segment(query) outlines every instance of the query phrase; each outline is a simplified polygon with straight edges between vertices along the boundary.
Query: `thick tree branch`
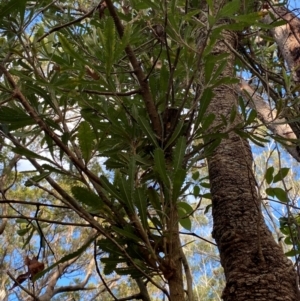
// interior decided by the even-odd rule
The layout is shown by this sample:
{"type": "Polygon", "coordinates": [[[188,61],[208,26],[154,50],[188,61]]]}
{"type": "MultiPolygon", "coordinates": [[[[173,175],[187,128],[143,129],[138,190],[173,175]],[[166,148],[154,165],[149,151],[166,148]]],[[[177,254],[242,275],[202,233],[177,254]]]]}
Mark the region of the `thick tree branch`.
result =
{"type": "Polygon", "coordinates": [[[300,155],[297,149],[297,137],[288,123],[286,119],[278,116],[276,109],[271,109],[268,104],[264,101],[262,97],[256,93],[254,91],[249,85],[246,81],[242,80],[240,84],[237,88],[241,92],[243,97],[247,100],[247,104],[252,108],[256,110],[259,118],[263,123],[273,134],[282,138],[285,143],[283,144],[287,151],[300,163],[300,155]]]}

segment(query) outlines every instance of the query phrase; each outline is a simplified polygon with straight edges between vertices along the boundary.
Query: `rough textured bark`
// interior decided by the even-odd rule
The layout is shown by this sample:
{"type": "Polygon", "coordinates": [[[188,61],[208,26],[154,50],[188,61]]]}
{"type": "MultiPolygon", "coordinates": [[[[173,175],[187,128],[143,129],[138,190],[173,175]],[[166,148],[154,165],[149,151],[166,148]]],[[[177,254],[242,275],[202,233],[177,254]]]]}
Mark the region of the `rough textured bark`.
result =
{"type": "MultiPolygon", "coordinates": [[[[271,233],[265,225],[261,211],[255,180],[252,169],[252,153],[248,142],[237,135],[232,131],[227,139],[223,139],[208,161],[212,198],[212,210],[214,223],[213,230],[213,236],[217,242],[226,279],[226,286],[223,293],[224,301],[263,300],[278,300],[293,301],[300,300],[297,289],[296,276],[292,263],[286,258],[278,244],[274,240],[271,233]]],[[[220,116],[229,116],[233,106],[237,106],[237,100],[233,89],[224,84],[214,89],[214,96],[209,106],[207,113],[212,113],[216,115],[216,123],[222,122],[220,116]]],[[[217,55],[223,53],[230,53],[229,49],[226,44],[234,48],[237,44],[235,35],[230,32],[223,32],[222,37],[216,44],[211,55],[217,55]]],[[[234,56],[231,52],[227,60],[227,64],[221,76],[233,76],[234,64],[234,56]]],[[[237,117],[234,124],[242,121],[237,117]]]]}
{"type": "Polygon", "coordinates": [[[183,277],[182,269],[181,248],[182,248],[179,236],[178,216],[177,209],[170,205],[170,213],[168,221],[168,228],[170,233],[169,238],[167,242],[168,255],[165,260],[162,264],[162,269],[165,277],[168,281],[169,288],[170,294],[170,301],[180,301],[185,300],[184,296],[183,277]]]}

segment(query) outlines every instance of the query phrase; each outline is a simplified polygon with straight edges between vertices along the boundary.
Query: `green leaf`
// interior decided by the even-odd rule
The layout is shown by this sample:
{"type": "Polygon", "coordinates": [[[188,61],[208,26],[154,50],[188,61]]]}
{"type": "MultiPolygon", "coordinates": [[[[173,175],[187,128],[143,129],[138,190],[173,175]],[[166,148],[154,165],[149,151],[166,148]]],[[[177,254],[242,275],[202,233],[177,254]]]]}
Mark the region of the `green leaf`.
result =
{"type": "Polygon", "coordinates": [[[166,149],[171,145],[172,145],[175,140],[179,137],[182,132],[182,129],[184,125],[184,121],[179,121],[175,128],[175,129],[170,138],[167,142],[164,148],[165,149],[166,149]]]}
{"type": "Polygon", "coordinates": [[[147,229],[148,225],[147,218],[147,197],[146,193],[145,188],[141,187],[139,187],[135,190],[135,194],[134,201],[136,206],[138,210],[139,215],[141,220],[142,226],[143,224],[144,229],[147,229]]]}
{"type": "Polygon", "coordinates": [[[166,166],[165,162],[164,153],[162,149],[160,148],[156,148],[154,152],[154,168],[158,173],[161,180],[167,187],[170,187],[170,181],[167,174],[166,166]]]}
{"type": "Polygon", "coordinates": [[[201,194],[200,196],[207,199],[211,200],[212,198],[211,193],[204,193],[206,194],[201,194]]]}
{"type": "Polygon", "coordinates": [[[210,183],[202,182],[201,181],[200,185],[205,188],[209,188],[208,189],[210,188],[210,183]]]}
{"type": "Polygon", "coordinates": [[[4,2],[7,2],[3,0],[4,4],[1,3],[0,8],[0,18],[2,21],[2,18],[10,16],[9,15],[9,14],[15,11],[17,11],[21,8],[20,7],[26,6],[25,5],[27,1],[25,0],[12,0],[7,3],[4,2]]]}
{"type": "Polygon", "coordinates": [[[43,164],[42,167],[43,169],[48,170],[51,172],[54,172],[59,174],[68,175],[68,172],[65,171],[61,169],[55,168],[52,166],[48,164],[43,164]]]}
{"type": "Polygon", "coordinates": [[[269,184],[273,181],[273,177],[274,167],[272,166],[268,168],[265,174],[265,178],[268,185],[269,184]]]}
{"type": "Polygon", "coordinates": [[[162,211],[161,202],[159,198],[159,196],[157,192],[154,188],[150,187],[149,187],[147,191],[148,193],[149,200],[151,204],[158,214],[161,215],[162,211]]]}
{"type": "Polygon", "coordinates": [[[280,201],[284,203],[288,202],[289,200],[288,196],[286,191],[285,191],[281,188],[267,188],[266,191],[267,194],[272,197],[275,197],[280,201]]]}
{"type": "Polygon", "coordinates": [[[248,24],[248,25],[252,25],[257,21],[261,19],[261,14],[258,12],[252,12],[254,13],[245,14],[247,15],[242,15],[232,16],[233,19],[237,21],[242,22],[245,24],[244,26],[248,24]]]}
{"type": "Polygon", "coordinates": [[[235,14],[239,9],[241,5],[241,4],[240,0],[233,0],[231,1],[226,3],[220,11],[219,10],[218,16],[221,17],[229,17],[235,14]]]}
{"type": "Polygon", "coordinates": [[[104,204],[102,199],[97,195],[96,194],[85,187],[75,186],[74,185],[71,189],[72,193],[74,196],[79,202],[89,206],[92,208],[96,210],[100,210],[102,209],[104,204]]]}
{"type": "Polygon", "coordinates": [[[130,185],[128,179],[127,181],[123,175],[120,180],[118,182],[118,186],[120,190],[120,193],[122,197],[122,200],[123,204],[126,204],[128,208],[132,213],[134,212],[133,199],[131,193],[130,185]]]}
{"type": "Polygon", "coordinates": [[[251,110],[247,120],[246,121],[246,125],[249,125],[253,123],[257,116],[257,112],[255,110],[251,110]]]}
{"type": "Polygon", "coordinates": [[[137,120],[141,128],[148,138],[149,138],[153,145],[156,145],[154,146],[159,147],[155,134],[151,128],[151,127],[148,120],[147,120],[142,116],[138,116],[138,118],[137,120]]]}
{"type": "Polygon", "coordinates": [[[208,88],[206,89],[205,89],[202,95],[200,102],[200,107],[197,118],[195,124],[195,128],[198,128],[199,125],[202,121],[208,107],[214,95],[212,91],[212,89],[208,88]]]}
{"type": "Polygon", "coordinates": [[[27,228],[17,230],[17,234],[20,236],[23,236],[27,234],[31,229],[31,227],[25,227],[27,228]]]}
{"type": "Polygon", "coordinates": [[[121,229],[115,226],[113,226],[112,229],[117,233],[124,237],[126,237],[133,240],[137,242],[140,242],[142,239],[135,235],[129,226],[128,226],[123,229],[121,229]]]}
{"type": "Polygon", "coordinates": [[[177,207],[182,209],[186,212],[186,216],[187,215],[191,214],[194,210],[191,205],[185,202],[178,202],[177,205],[177,207]]]}
{"type": "Polygon", "coordinates": [[[192,178],[194,181],[198,180],[200,175],[199,171],[197,171],[192,174],[192,178]]]}
{"type": "Polygon", "coordinates": [[[172,161],[174,170],[175,172],[182,167],[182,163],[185,155],[186,147],[186,138],[182,136],[179,138],[178,139],[175,148],[174,148],[172,161]]]}
{"type": "Polygon", "coordinates": [[[205,214],[209,212],[210,208],[212,208],[212,204],[210,204],[206,206],[204,213],[205,214]]]}
{"type": "Polygon", "coordinates": [[[121,196],[115,186],[111,184],[105,176],[101,176],[100,179],[102,185],[105,190],[113,196],[113,197],[122,202],[122,200],[121,196]]]}
{"type": "Polygon", "coordinates": [[[222,85],[238,84],[239,83],[239,79],[234,78],[230,77],[223,77],[219,79],[213,84],[212,84],[211,88],[214,88],[219,86],[222,85]]]}
{"type": "Polygon", "coordinates": [[[19,109],[14,109],[7,107],[1,107],[0,110],[0,120],[2,124],[6,124],[9,125],[9,129],[11,130],[15,130],[23,127],[31,125],[36,124],[36,122],[32,117],[28,115],[23,111],[19,109]]]}
{"type": "MultiPolygon", "coordinates": [[[[226,67],[228,63],[227,60],[223,60],[220,62],[218,62],[219,66],[218,64],[217,68],[213,74],[212,78],[210,80],[210,84],[213,85],[216,83],[219,78],[219,76],[223,71],[225,67],[226,67]]],[[[215,63],[214,66],[215,67],[216,67],[215,63]]]]}
{"type": "Polygon", "coordinates": [[[193,194],[195,197],[199,196],[200,192],[200,187],[196,185],[193,187],[193,194]]]}
{"type": "Polygon", "coordinates": [[[91,159],[92,154],[94,146],[94,140],[95,138],[94,133],[90,126],[90,124],[86,121],[82,121],[79,126],[78,129],[78,133],[77,135],[81,152],[82,152],[83,159],[84,159],[86,163],[91,159]]]}
{"type": "Polygon", "coordinates": [[[281,181],[288,175],[290,168],[281,168],[278,172],[274,177],[273,183],[275,183],[281,181]]]}
{"type": "Polygon", "coordinates": [[[21,155],[27,158],[33,158],[38,159],[52,163],[53,163],[52,161],[45,157],[39,155],[34,152],[31,151],[22,147],[14,147],[16,148],[12,148],[12,150],[13,152],[21,155]]]}
{"type": "Polygon", "coordinates": [[[181,188],[183,184],[186,177],[186,170],[182,169],[178,169],[175,173],[174,175],[173,184],[173,189],[172,196],[173,202],[175,202],[177,201],[179,197],[181,192],[181,188]]]}
{"type": "MultiPolygon", "coordinates": [[[[116,38],[115,25],[112,17],[107,17],[105,21],[106,21],[105,24],[104,33],[101,32],[102,45],[105,52],[106,74],[107,77],[109,77],[111,72],[112,67],[114,62],[116,47],[116,38]]],[[[100,29],[99,27],[99,31],[101,31],[100,29]]]]}
{"type": "MultiPolygon", "coordinates": [[[[107,239],[101,239],[97,241],[97,244],[101,250],[111,255],[116,256],[122,256],[124,255],[122,251],[118,248],[116,246],[111,240],[107,239]]],[[[124,244],[124,240],[116,239],[116,240],[120,245],[124,244]]]]}
{"type": "Polygon", "coordinates": [[[39,175],[33,177],[27,180],[24,185],[27,187],[34,186],[34,184],[39,182],[47,177],[52,173],[50,172],[44,172],[39,175]]]}
{"type": "Polygon", "coordinates": [[[295,256],[300,254],[300,250],[297,250],[293,249],[285,253],[286,256],[291,257],[295,256]]]}
{"type": "Polygon", "coordinates": [[[84,64],[86,64],[86,62],[83,56],[80,55],[80,53],[83,53],[74,49],[74,45],[70,44],[68,40],[65,36],[60,33],[58,33],[58,35],[59,41],[64,51],[76,59],[84,64]]]}
{"type": "Polygon", "coordinates": [[[189,231],[191,231],[192,227],[191,219],[189,218],[182,218],[184,219],[180,219],[179,222],[182,227],[189,231]]]}
{"type": "Polygon", "coordinates": [[[131,199],[133,198],[134,188],[136,177],[136,162],[134,157],[132,155],[129,160],[128,177],[130,193],[130,197],[131,199]]]}

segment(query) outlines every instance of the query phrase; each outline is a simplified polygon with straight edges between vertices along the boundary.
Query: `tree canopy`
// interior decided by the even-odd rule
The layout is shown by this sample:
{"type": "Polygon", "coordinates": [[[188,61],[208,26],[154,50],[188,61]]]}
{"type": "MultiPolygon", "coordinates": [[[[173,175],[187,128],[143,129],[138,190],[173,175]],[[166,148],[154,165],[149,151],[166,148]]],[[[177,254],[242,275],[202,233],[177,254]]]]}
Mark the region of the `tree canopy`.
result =
{"type": "Polygon", "coordinates": [[[285,0],[279,3],[250,1],[175,0],[167,1],[138,0],[110,1],[51,1],[1,0],[0,5],[0,137],[1,161],[0,188],[1,218],[0,231],[2,248],[0,255],[2,265],[0,295],[4,301],[14,297],[23,300],[209,300],[249,300],[249,295],[276,300],[296,300],[299,296],[298,279],[300,275],[298,261],[300,252],[298,163],[300,159],[299,144],[299,80],[300,22],[295,11],[288,10],[285,0]],[[264,284],[269,288],[265,291],[261,290],[264,284]],[[268,227],[274,232],[276,243],[268,227]]]}

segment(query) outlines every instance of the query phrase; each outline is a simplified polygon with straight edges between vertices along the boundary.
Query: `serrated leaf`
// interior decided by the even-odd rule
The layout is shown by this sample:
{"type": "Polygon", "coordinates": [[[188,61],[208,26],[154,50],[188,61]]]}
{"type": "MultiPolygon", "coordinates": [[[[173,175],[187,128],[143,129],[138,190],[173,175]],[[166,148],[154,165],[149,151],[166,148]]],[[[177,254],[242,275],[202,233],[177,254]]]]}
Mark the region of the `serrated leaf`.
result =
{"type": "Polygon", "coordinates": [[[269,184],[273,181],[273,177],[274,167],[272,166],[268,168],[265,174],[265,178],[268,185],[269,184]]]}
{"type": "Polygon", "coordinates": [[[131,193],[130,185],[128,179],[127,181],[123,175],[118,182],[118,185],[122,199],[123,204],[127,206],[127,207],[132,213],[134,212],[133,199],[131,193]]]}
{"type": "MultiPolygon", "coordinates": [[[[104,267],[103,271],[104,275],[108,275],[112,274],[115,270],[116,268],[116,264],[112,263],[110,264],[105,264],[104,267]]],[[[101,260],[102,262],[102,259],[101,260]]]]}
{"type": "Polygon", "coordinates": [[[94,144],[94,142],[93,142],[95,138],[94,133],[90,126],[90,124],[86,121],[82,121],[79,126],[78,128],[78,132],[77,137],[78,137],[79,145],[83,158],[84,159],[86,163],[90,160],[92,155],[94,144]]]}
{"type": "Polygon", "coordinates": [[[80,55],[80,52],[75,50],[74,47],[74,45],[70,44],[68,40],[63,34],[59,33],[58,34],[59,41],[64,51],[80,62],[81,62],[84,64],[86,63],[84,57],[80,55]]]}
{"type": "MultiPolygon", "coordinates": [[[[102,251],[106,251],[105,252],[114,256],[122,256],[124,255],[122,251],[118,248],[116,248],[116,246],[111,240],[105,239],[101,239],[97,241],[97,244],[102,251]]],[[[124,240],[116,240],[120,245],[124,244],[124,240]]]]}
{"type": "Polygon", "coordinates": [[[179,137],[182,132],[182,129],[184,125],[184,121],[179,121],[175,128],[175,129],[170,138],[167,142],[165,146],[164,145],[164,149],[166,149],[171,145],[172,145],[175,140],[179,137]]]}
{"type": "Polygon", "coordinates": [[[100,179],[102,185],[105,190],[118,200],[121,201],[122,201],[122,199],[118,191],[115,186],[111,184],[105,176],[101,176],[100,179]]]}
{"type": "Polygon", "coordinates": [[[154,188],[150,187],[147,189],[149,200],[150,202],[153,207],[159,215],[161,214],[162,210],[161,204],[158,193],[157,192],[154,188]]]}
{"type": "Polygon", "coordinates": [[[147,220],[147,198],[145,189],[141,187],[140,187],[135,190],[135,199],[134,197],[135,204],[138,210],[139,215],[141,220],[142,226],[143,224],[144,229],[147,229],[148,225],[147,220]]]}
{"type": "Polygon", "coordinates": [[[158,173],[161,180],[167,187],[170,187],[170,181],[167,174],[166,165],[165,161],[164,154],[163,150],[160,148],[156,148],[154,152],[154,168],[157,172],[158,173]]]}
{"type": "Polygon", "coordinates": [[[129,238],[137,242],[140,242],[142,239],[134,234],[133,232],[127,229],[121,229],[115,226],[113,226],[112,229],[117,233],[124,237],[129,238]]]}
{"type": "Polygon", "coordinates": [[[149,123],[143,116],[139,116],[137,120],[140,126],[143,131],[153,144],[154,145],[157,147],[159,147],[155,134],[151,128],[151,127],[149,123]]]}
{"type": "Polygon", "coordinates": [[[278,172],[274,177],[273,182],[274,183],[278,182],[282,180],[288,175],[290,168],[281,168],[278,172]]]}
{"type": "Polygon", "coordinates": [[[173,152],[173,156],[172,160],[173,166],[175,172],[182,167],[182,163],[185,155],[186,147],[186,138],[182,136],[179,138],[178,139],[173,152]]]}
{"type": "Polygon", "coordinates": [[[77,200],[81,203],[85,204],[96,210],[98,210],[102,209],[104,204],[100,197],[85,187],[75,186],[74,185],[71,189],[72,193],[77,200]]]}
{"type": "Polygon", "coordinates": [[[135,182],[136,166],[136,162],[134,157],[132,155],[129,160],[128,176],[129,186],[130,191],[129,192],[130,194],[130,198],[133,199],[134,187],[135,182]]]}
{"type": "Polygon", "coordinates": [[[36,121],[32,119],[33,118],[25,113],[25,112],[18,109],[14,109],[7,107],[1,107],[0,110],[0,119],[2,124],[5,124],[9,125],[9,129],[11,130],[15,130],[23,127],[31,125],[36,124],[36,121]]]}

